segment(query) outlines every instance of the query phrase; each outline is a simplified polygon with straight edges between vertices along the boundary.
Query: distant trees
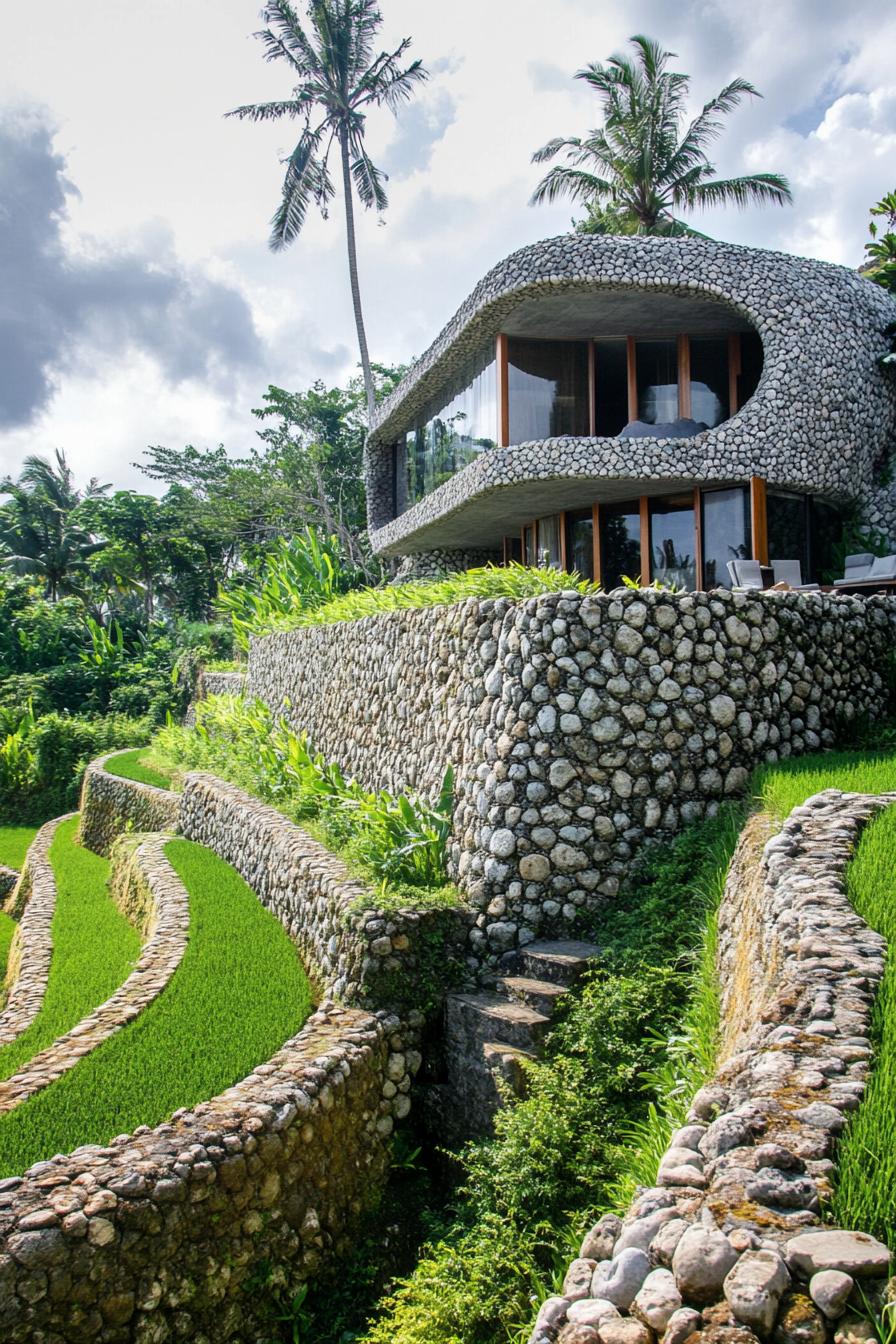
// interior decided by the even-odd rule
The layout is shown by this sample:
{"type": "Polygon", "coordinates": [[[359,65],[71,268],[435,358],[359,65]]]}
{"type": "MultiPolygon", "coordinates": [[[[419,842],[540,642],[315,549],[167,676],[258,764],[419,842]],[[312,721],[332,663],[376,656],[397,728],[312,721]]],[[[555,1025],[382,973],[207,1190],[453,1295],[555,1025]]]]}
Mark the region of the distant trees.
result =
{"type": "Polygon", "coordinates": [[[738,77],[722,89],[687,126],[683,125],[691,77],[667,70],[672,55],[651,38],[639,35],[631,39],[635,56],[615,54],[606,64],[592,63],[575,74],[597,93],[603,113],[603,126],[582,137],[552,139],[533,154],[533,162],[545,163],[562,154],[566,162],[552,167],[534,190],[531,205],[566,197],[587,208],[588,216],[577,226],[580,232],[681,235],[694,232],[677,213],[717,205],[780,204],[793,202],[788,180],[778,174],[768,173],[718,180],[706,150],[722,131],[723,118],[731,113],[745,96],[759,96],[753,85],[738,77]]]}
{"type": "Polygon", "coordinates": [[[866,263],[863,269],[869,277],[896,295],[896,189],[887,194],[871,208],[869,226],[871,241],[865,244],[866,263]]]}
{"type": "Polygon", "coordinates": [[[38,455],[27,456],[17,481],[10,478],[0,481],[0,495],[9,494],[9,501],[0,507],[0,567],[11,573],[36,577],[42,582],[47,596],[54,602],[61,596],[82,593],[88,576],[90,558],[104,545],[90,536],[78,512],[81,502],[100,498],[110,487],[92,480],[84,493],[77,490],[64,451],[57,450],[54,463],[38,455]]]}
{"type": "Polygon", "coordinates": [[[283,60],[289,67],[295,81],[291,99],[239,106],[226,115],[257,121],[293,118],[303,124],[299,139],[286,164],[281,203],[273,217],[270,244],[274,251],[288,247],[300,234],[309,206],[315,203],[325,218],[336,190],[329,169],[329,156],[334,144],[339,148],[350,283],[368,414],[372,414],[376,399],[375,380],[369,356],[360,295],[354,220],[354,193],[365,208],[385,209],[388,204],[383,175],[365,149],[366,110],[383,104],[394,112],[411,97],[415,86],[428,77],[419,60],[403,66],[401,62],[412,40],[405,37],[393,51],[375,54],[375,40],[382,21],[375,0],[310,0],[307,29],[288,0],[273,0],[263,9],[263,19],[269,26],[255,35],[264,43],[266,61],[283,60]]]}

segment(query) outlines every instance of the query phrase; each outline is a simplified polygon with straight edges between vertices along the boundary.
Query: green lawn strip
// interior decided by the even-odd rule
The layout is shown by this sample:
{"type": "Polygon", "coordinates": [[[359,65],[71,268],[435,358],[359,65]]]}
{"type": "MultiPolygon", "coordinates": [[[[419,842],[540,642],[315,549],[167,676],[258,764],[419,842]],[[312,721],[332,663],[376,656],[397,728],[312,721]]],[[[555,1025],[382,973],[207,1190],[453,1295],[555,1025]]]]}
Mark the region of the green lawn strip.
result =
{"type": "Polygon", "coordinates": [[[763,808],[782,820],[788,816],[791,810],[816,793],[833,787],[844,791],[874,794],[896,790],[896,752],[832,752],[825,754],[785,760],[761,768],[753,778],[754,789],[763,808]]]}
{"type": "Polygon", "coordinates": [[[106,762],[106,772],[119,777],[132,780],[166,790],[171,790],[171,778],[146,762],[150,754],[148,748],[139,748],[121,754],[106,762]]]}
{"type": "Polygon", "coordinates": [[[27,850],[36,834],[37,828],[26,826],[0,826],[0,865],[16,870],[21,872],[27,850]]]}
{"type": "Polygon", "coordinates": [[[872,1039],[875,1052],[872,1073],[860,1107],[850,1120],[838,1150],[838,1166],[832,1210],[836,1223],[872,1234],[891,1246],[896,1244],[896,1145],[893,1134],[893,1121],[896,1114],[896,807],[890,807],[869,824],[862,836],[848,874],[848,894],[858,914],[887,940],[889,950],[884,976],[875,1001],[872,1020],[872,1039]]]}
{"type": "Polygon", "coordinates": [[[186,955],[163,993],[135,1020],[79,1062],[76,1067],[20,1107],[0,1117],[0,1170],[5,1175],[19,1173],[33,1163],[85,1143],[102,1143],[141,1124],[156,1125],[177,1110],[219,1094],[275,1053],[301,1026],[311,1010],[311,991],[294,946],[279,923],[260,903],[236,872],[211,852],[186,840],[173,840],[165,851],[190,892],[190,926],[186,955]]]}
{"type": "Polygon", "coordinates": [[[49,855],[57,886],[57,899],[52,925],[52,955],[45,997],[35,1020],[20,1036],[0,1049],[0,1078],[8,1078],[107,999],[128,976],[140,953],[141,937],[114,904],[106,888],[110,864],[74,842],[78,821],[75,817],[59,826],[51,845],[49,855]]]}

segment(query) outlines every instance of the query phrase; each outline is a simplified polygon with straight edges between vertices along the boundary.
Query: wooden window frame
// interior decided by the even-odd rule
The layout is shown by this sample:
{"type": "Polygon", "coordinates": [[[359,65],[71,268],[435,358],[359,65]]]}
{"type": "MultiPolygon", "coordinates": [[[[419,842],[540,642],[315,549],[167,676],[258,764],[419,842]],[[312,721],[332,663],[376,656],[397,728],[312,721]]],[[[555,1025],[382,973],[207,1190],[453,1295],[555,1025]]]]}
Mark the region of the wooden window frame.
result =
{"type": "Polygon", "coordinates": [[[627,372],[628,416],[629,424],[638,419],[636,338],[632,336],[627,336],[627,372]]]}
{"type": "Polygon", "coordinates": [[[703,542],[702,500],[703,493],[700,487],[694,487],[695,549],[695,583],[696,591],[704,591],[704,572],[702,548],[703,542]]]}
{"type": "Polygon", "coordinates": [[[678,376],[678,409],[680,418],[691,418],[692,410],[691,385],[691,362],[690,339],[688,334],[680,334],[677,338],[678,376]]]}
{"type": "Polygon", "coordinates": [[[752,551],[753,559],[766,566],[769,564],[767,511],[767,484],[765,478],[755,475],[750,477],[750,506],[752,551]]]}
{"type": "Polygon", "coordinates": [[[596,345],[594,339],[589,339],[588,344],[587,360],[588,376],[589,416],[589,437],[596,437],[597,403],[597,392],[596,345]]]}
{"type": "Polygon", "coordinates": [[[733,333],[728,335],[729,420],[739,410],[738,396],[738,379],[742,371],[742,357],[740,333],[733,333]]]}
{"type": "Polygon", "coordinates": [[[639,498],[640,543],[641,574],[640,579],[641,586],[648,586],[652,581],[652,557],[650,527],[650,497],[642,494],[639,498]]]}
{"type": "Polygon", "coordinates": [[[592,508],[592,547],[593,581],[598,585],[602,584],[601,547],[600,540],[600,507],[598,503],[593,503],[592,508]]]}
{"type": "Polygon", "coordinates": [[[498,417],[497,430],[499,447],[509,447],[509,376],[508,353],[508,336],[501,332],[496,339],[496,364],[498,417]]]}

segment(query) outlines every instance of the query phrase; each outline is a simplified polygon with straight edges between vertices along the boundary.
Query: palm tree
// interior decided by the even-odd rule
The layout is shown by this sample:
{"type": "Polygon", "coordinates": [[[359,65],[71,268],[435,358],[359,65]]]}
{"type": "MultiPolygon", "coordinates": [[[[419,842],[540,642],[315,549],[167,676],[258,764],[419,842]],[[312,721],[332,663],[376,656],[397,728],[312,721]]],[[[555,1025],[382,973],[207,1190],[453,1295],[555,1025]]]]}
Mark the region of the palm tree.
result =
{"type": "Polygon", "coordinates": [[[74,478],[63,451],[57,449],[55,465],[41,456],[27,456],[18,480],[7,479],[0,481],[0,494],[9,494],[10,500],[0,507],[0,544],[3,548],[0,567],[14,573],[36,575],[43,579],[47,596],[53,601],[64,595],[80,591],[87,572],[89,558],[105,547],[106,543],[93,540],[86,526],[78,520],[76,510],[83,501],[101,496],[110,488],[92,478],[83,494],[75,487],[74,478]]]}
{"type": "Polygon", "coordinates": [[[353,204],[354,191],[363,205],[382,211],[388,205],[383,174],[374,164],[364,148],[367,108],[384,105],[394,112],[411,97],[415,85],[428,77],[419,60],[402,69],[401,60],[412,40],[405,37],[393,51],[374,54],[374,41],[382,20],[374,0],[312,0],[308,7],[308,34],[288,0],[271,0],[261,14],[268,27],[256,34],[265,46],[265,60],[285,60],[297,79],[290,100],[240,106],[226,115],[256,121],[295,118],[303,123],[300,137],[286,164],[281,204],[273,217],[270,245],[275,252],[284,249],[300,234],[309,205],[315,202],[326,219],[335,190],[329,170],[329,153],[336,142],[341,161],[350,284],[369,416],[374,412],[375,393],[362,312],[358,274],[353,204]]]}
{"type": "Polygon", "coordinates": [[[529,204],[554,201],[564,196],[588,207],[590,219],[581,224],[581,231],[676,235],[695,232],[672,212],[734,203],[741,208],[750,203],[782,205],[793,201],[787,179],[773,172],[719,180],[705,150],[722,131],[722,119],[733,111],[745,96],[760,96],[752,85],[739,77],[724,87],[681,132],[691,77],[666,70],[674,54],[642,34],[631,38],[636,56],[615,55],[604,65],[595,62],[575,74],[593,89],[603,104],[604,125],[583,138],[553,139],[533,155],[533,162],[548,162],[564,151],[567,164],[553,166],[536,188],[529,204]]]}

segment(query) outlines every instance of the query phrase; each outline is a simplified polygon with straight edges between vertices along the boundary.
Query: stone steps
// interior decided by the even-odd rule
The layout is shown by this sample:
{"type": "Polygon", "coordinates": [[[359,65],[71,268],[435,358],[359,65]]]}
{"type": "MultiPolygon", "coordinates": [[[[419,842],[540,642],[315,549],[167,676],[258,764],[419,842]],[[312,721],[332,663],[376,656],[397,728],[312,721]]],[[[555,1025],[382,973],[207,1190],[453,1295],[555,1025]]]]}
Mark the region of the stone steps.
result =
{"type": "Polygon", "coordinates": [[[540,1058],[556,1005],[599,955],[597,946],[579,941],[543,941],[505,955],[498,976],[480,992],[449,995],[445,1005],[444,1034],[447,1082],[440,1090],[440,1112],[443,1136],[450,1141],[488,1132],[503,1098],[499,1082],[505,1083],[518,1098],[526,1094],[526,1062],[540,1058]]]}

